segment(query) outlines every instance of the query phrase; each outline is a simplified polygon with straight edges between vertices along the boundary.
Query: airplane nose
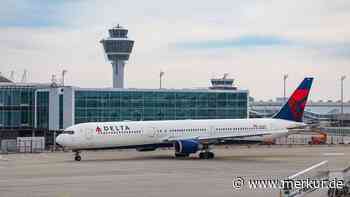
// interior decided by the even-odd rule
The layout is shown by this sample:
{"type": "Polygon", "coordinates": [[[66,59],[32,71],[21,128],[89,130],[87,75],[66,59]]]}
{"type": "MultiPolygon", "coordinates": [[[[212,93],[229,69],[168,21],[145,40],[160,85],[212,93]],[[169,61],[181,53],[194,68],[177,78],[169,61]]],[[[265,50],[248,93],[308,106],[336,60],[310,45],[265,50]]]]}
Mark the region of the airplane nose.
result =
{"type": "Polygon", "coordinates": [[[61,134],[57,136],[56,139],[56,143],[57,143],[62,146],[65,146],[64,140],[65,142],[64,138],[64,134],[61,134]]]}

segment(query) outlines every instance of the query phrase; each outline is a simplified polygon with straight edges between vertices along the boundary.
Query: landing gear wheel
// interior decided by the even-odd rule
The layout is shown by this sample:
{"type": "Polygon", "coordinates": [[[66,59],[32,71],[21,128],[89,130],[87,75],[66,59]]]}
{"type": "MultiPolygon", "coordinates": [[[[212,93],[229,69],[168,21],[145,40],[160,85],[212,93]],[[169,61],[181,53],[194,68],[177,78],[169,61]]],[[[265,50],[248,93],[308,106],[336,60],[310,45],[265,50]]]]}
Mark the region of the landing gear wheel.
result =
{"type": "Polygon", "coordinates": [[[189,154],[183,153],[175,153],[175,157],[178,158],[184,158],[189,157],[189,154]]]}
{"type": "Polygon", "coordinates": [[[200,152],[199,155],[200,160],[201,159],[205,159],[205,153],[204,152],[200,152]]]}
{"type": "Polygon", "coordinates": [[[213,159],[215,157],[214,153],[210,152],[202,152],[199,154],[199,158],[202,159],[213,159]]]}
{"type": "Polygon", "coordinates": [[[215,156],[213,152],[208,152],[209,156],[209,159],[213,159],[215,156]]]}
{"type": "Polygon", "coordinates": [[[81,157],[82,156],[79,155],[75,156],[75,161],[81,161],[81,157]]]}

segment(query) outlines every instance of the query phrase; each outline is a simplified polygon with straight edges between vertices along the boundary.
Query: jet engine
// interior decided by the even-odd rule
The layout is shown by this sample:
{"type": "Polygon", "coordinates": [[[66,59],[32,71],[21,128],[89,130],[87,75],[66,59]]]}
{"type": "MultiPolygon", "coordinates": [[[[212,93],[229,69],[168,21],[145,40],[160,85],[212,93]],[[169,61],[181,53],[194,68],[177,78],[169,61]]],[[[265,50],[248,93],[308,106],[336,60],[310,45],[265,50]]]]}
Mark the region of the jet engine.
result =
{"type": "Polygon", "coordinates": [[[196,153],[197,151],[202,149],[203,147],[201,143],[195,140],[179,140],[174,143],[175,151],[177,153],[183,154],[187,154],[187,155],[192,153],[196,153]]]}

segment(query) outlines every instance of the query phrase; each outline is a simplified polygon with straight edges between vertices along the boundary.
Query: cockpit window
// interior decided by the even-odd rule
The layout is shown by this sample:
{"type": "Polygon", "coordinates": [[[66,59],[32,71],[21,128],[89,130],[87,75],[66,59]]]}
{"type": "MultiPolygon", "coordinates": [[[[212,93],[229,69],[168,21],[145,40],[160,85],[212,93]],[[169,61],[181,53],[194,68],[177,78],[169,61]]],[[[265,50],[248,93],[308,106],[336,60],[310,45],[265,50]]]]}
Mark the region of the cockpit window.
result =
{"type": "Polygon", "coordinates": [[[75,132],[70,130],[66,130],[61,133],[63,134],[68,134],[73,135],[74,133],[75,132]]]}

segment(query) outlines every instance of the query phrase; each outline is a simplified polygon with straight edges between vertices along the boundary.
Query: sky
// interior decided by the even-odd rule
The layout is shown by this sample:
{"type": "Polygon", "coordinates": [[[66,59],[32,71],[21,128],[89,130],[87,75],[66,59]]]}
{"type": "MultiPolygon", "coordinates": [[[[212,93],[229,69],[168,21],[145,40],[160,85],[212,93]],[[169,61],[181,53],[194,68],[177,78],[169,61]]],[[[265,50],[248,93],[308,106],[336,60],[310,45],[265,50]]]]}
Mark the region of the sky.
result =
{"type": "Polygon", "coordinates": [[[311,76],[315,78],[311,96],[311,100],[340,100],[340,79],[343,74],[348,77],[344,82],[344,100],[350,101],[350,1],[346,0],[296,0],[292,1],[270,0],[222,0],[218,1],[204,0],[199,1],[179,0],[174,1],[158,0],[141,1],[131,0],[126,1],[110,0],[57,0],[53,1],[39,0],[2,0],[0,10],[0,72],[5,76],[9,76],[11,71],[15,71],[15,80],[19,82],[25,68],[28,72],[28,82],[48,82],[53,74],[59,76],[63,69],[69,70],[65,79],[66,85],[103,88],[112,86],[112,66],[106,59],[99,41],[107,36],[107,29],[119,23],[129,29],[129,38],[135,40],[134,48],[125,70],[125,83],[127,88],[158,88],[160,70],[164,71],[163,86],[167,88],[189,88],[208,87],[210,77],[221,77],[225,73],[234,78],[237,86],[241,89],[247,89],[256,100],[266,100],[283,96],[283,75],[288,74],[286,94],[290,94],[305,76],[311,76]]]}

